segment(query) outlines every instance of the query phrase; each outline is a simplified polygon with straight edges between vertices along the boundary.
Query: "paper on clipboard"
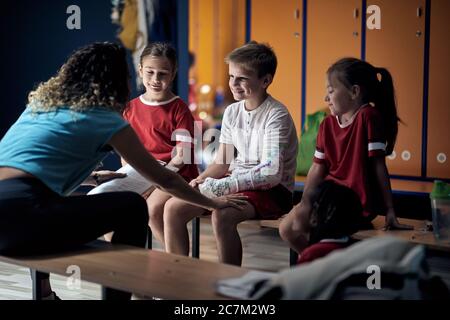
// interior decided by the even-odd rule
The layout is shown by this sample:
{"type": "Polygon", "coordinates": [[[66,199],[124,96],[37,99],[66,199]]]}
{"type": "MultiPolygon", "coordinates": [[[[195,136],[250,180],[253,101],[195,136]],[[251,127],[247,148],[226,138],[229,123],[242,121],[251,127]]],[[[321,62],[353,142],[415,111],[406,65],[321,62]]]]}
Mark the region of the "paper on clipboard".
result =
{"type": "MultiPolygon", "coordinates": [[[[153,186],[153,183],[144,177],[131,166],[132,165],[127,164],[116,171],[118,173],[125,173],[127,176],[123,178],[114,179],[110,181],[104,183],[95,188],[88,192],[88,195],[90,195],[108,192],[128,191],[132,191],[141,194],[148,190],[149,188],[153,186]]],[[[165,162],[157,160],[164,166],[168,169],[172,171],[177,172],[179,168],[167,165],[165,162]]]]}

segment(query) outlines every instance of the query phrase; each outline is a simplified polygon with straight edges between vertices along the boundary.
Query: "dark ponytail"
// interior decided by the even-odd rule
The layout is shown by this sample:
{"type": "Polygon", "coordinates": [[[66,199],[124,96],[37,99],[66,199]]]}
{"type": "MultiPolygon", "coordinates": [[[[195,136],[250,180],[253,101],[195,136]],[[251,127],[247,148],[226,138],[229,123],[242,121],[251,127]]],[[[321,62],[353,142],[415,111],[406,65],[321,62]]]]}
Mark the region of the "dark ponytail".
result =
{"type": "Polygon", "coordinates": [[[386,154],[389,155],[393,152],[397,136],[398,130],[398,126],[399,118],[397,114],[396,103],[393,82],[392,77],[388,70],[384,68],[375,68],[377,74],[380,74],[381,78],[379,82],[378,92],[374,96],[374,100],[375,106],[379,109],[383,119],[386,136],[387,144],[386,150],[386,154]]]}
{"type": "Polygon", "coordinates": [[[397,114],[396,103],[393,82],[391,74],[384,68],[377,68],[366,62],[356,58],[343,58],[332,65],[327,71],[328,77],[332,74],[338,78],[349,91],[353,85],[358,85],[361,89],[362,99],[363,103],[374,103],[376,108],[380,111],[383,121],[386,137],[386,154],[389,155],[393,152],[398,132],[398,123],[400,120],[397,114]],[[377,76],[380,75],[381,79],[377,76]]]}

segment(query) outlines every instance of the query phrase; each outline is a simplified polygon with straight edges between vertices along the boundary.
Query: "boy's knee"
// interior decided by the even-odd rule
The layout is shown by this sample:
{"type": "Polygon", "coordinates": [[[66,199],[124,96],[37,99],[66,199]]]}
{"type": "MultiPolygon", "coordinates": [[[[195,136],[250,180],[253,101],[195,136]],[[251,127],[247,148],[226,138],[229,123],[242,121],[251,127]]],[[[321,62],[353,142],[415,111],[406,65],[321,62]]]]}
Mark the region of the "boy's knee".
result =
{"type": "Polygon", "coordinates": [[[226,229],[233,226],[237,225],[231,217],[230,212],[230,211],[234,209],[224,208],[226,209],[222,209],[214,210],[212,213],[212,217],[211,219],[213,227],[217,230],[226,229]]]}
{"type": "Polygon", "coordinates": [[[214,210],[212,213],[211,218],[211,222],[213,227],[216,228],[222,224],[222,219],[221,210],[214,210]]]}
{"type": "Polygon", "coordinates": [[[175,198],[170,198],[165,204],[163,208],[163,216],[164,222],[170,223],[175,220],[178,221],[180,220],[180,214],[182,214],[185,203],[175,198]]]}

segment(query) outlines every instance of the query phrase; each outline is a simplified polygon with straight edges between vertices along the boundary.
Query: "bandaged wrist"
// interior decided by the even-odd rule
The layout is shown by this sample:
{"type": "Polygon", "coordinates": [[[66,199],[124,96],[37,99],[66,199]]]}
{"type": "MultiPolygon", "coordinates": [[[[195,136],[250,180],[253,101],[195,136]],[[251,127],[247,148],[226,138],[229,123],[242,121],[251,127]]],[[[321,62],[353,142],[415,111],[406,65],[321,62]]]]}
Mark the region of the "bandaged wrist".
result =
{"type": "Polygon", "coordinates": [[[220,197],[221,196],[236,193],[239,191],[237,179],[233,177],[228,177],[220,179],[216,179],[208,177],[203,183],[199,185],[199,191],[204,195],[210,198],[220,197]]]}

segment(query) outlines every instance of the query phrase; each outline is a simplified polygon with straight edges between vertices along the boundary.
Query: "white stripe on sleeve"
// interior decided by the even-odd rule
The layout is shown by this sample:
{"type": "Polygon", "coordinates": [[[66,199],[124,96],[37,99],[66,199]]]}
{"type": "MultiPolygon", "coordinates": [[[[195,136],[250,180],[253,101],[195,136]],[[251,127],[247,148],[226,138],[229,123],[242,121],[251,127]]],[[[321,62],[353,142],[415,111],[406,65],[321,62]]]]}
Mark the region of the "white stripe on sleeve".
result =
{"type": "Polygon", "coordinates": [[[183,135],[176,135],[175,140],[181,142],[192,143],[193,141],[193,139],[191,137],[183,135]]]}
{"type": "Polygon", "coordinates": [[[384,152],[386,148],[386,144],[384,143],[377,142],[373,143],[369,143],[368,146],[368,151],[379,150],[383,150],[384,152]]]}
{"type": "Polygon", "coordinates": [[[320,152],[316,150],[314,154],[314,158],[315,157],[319,159],[325,159],[325,153],[320,152]]]}

